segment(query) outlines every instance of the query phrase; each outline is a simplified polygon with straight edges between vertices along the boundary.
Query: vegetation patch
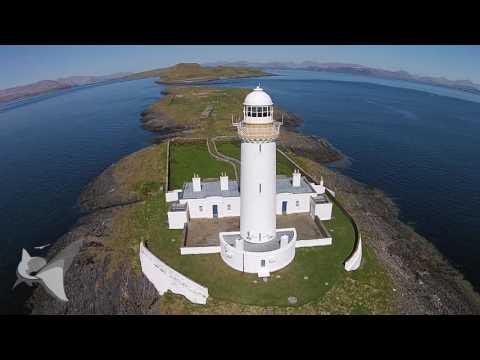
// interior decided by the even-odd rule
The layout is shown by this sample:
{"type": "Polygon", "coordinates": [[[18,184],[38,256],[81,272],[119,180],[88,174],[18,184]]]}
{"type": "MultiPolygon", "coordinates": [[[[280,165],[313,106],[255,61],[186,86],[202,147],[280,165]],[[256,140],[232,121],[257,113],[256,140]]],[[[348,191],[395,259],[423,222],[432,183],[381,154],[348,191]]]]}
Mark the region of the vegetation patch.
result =
{"type": "Polygon", "coordinates": [[[230,178],[235,179],[234,171],[231,165],[227,162],[218,160],[213,158],[208,151],[206,142],[182,143],[178,143],[174,141],[170,145],[170,159],[169,182],[170,190],[183,188],[184,182],[191,181],[194,172],[199,175],[202,179],[213,178],[218,178],[221,173],[226,173],[230,178]]]}
{"type": "MultiPolygon", "coordinates": [[[[220,141],[216,140],[216,146],[217,150],[222,154],[240,160],[240,141],[220,141]]],[[[276,158],[277,156],[277,162],[276,167],[277,171],[277,175],[282,175],[291,176],[295,168],[291,162],[287,159],[279,152],[277,151],[276,158]]]]}
{"type": "Polygon", "coordinates": [[[226,78],[253,77],[270,75],[269,74],[258,69],[243,67],[219,66],[212,67],[202,66],[196,63],[180,63],[167,68],[152,70],[131,74],[126,78],[135,79],[150,77],[159,77],[161,83],[187,83],[207,81],[226,78]]]}

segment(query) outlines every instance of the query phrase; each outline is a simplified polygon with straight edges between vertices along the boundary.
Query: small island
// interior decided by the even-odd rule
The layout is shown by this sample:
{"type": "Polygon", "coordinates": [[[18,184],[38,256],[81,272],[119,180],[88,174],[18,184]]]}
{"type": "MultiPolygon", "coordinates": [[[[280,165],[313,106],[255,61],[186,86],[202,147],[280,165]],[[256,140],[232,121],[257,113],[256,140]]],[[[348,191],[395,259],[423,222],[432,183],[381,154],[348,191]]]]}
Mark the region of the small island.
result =
{"type": "Polygon", "coordinates": [[[243,67],[221,66],[215,66],[213,67],[205,66],[195,63],[179,63],[174,66],[166,68],[130,74],[126,79],[136,79],[150,77],[157,77],[161,78],[156,83],[163,84],[184,84],[182,85],[188,84],[205,82],[224,79],[228,79],[252,77],[270,76],[270,74],[258,69],[243,67]]]}
{"type": "MultiPolygon", "coordinates": [[[[169,207],[165,194],[191,180],[194,170],[202,178],[215,178],[223,174],[235,179],[239,172],[240,145],[232,125],[232,116],[241,111],[242,101],[251,89],[208,87],[170,86],[165,95],[141,114],[141,125],[158,135],[156,144],[127,156],[111,166],[90,183],[80,196],[80,206],[85,212],[72,229],[55,243],[48,255],[50,259],[62,249],[77,241],[84,241],[65,277],[65,289],[71,301],[62,303],[50,297],[43,288],[37,288],[28,304],[34,314],[457,314],[480,313],[480,297],[463,278],[429,242],[399,220],[396,205],[381,192],[329,169],[324,164],[342,159],[343,155],[324,139],[304,135],[296,131],[302,120],[283,109],[276,107],[275,118],[284,124],[278,140],[277,174],[290,176],[297,166],[312,179],[324,179],[329,188],[335,190],[335,203],[328,229],[336,240],[328,249],[304,248],[296,254],[296,261],[265,282],[256,276],[235,271],[226,267],[217,253],[196,257],[180,256],[180,249],[189,235],[183,230],[169,228],[167,216],[169,207]],[[209,297],[206,305],[191,304],[185,297],[168,292],[161,296],[143,273],[139,258],[139,248],[142,243],[163,262],[198,283],[209,287],[209,297]],[[363,259],[359,272],[344,272],[342,261],[351,254],[355,243],[355,226],[362,233],[363,259]],[[294,294],[295,302],[286,301],[294,294]]],[[[175,83],[209,78],[191,76],[184,78],[172,76],[166,80],[175,83]]]]}

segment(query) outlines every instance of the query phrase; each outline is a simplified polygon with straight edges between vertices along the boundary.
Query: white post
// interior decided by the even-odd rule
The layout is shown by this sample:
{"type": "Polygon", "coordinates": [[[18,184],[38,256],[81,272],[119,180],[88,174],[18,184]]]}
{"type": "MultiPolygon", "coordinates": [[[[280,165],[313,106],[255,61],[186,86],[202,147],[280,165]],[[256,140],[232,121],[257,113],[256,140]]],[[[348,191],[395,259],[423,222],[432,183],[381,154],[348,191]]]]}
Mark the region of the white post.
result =
{"type": "Polygon", "coordinates": [[[283,248],[287,246],[288,242],[288,235],[284,234],[286,235],[282,235],[280,241],[281,239],[280,246],[282,248],[283,248]]]}
{"type": "Polygon", "coordinates": [[[201,180],[199,176],[194,174],[194,177],[192,179],[193,191],[196,192],[200,192],[201,190],[201,180]]]}
{"type": "Polygon", "coordinates": [[[299,187],[301,182],[301,173],[297,170],[299,169],[295,169],[293,174],[292,177],[292,183],[293,187],[299,187]]]}
{"type": "Polygon", "coordinates": [[[220,185],[221,191],[228,191],[229,189],[229,179],[227,175],[225,174],[223,174],[220,178],[220,185]]]}
{"type": "Polygon", "coordinates": [[[244,249],[244,243],[242,238],[237,238],[235,242],[235,248],[239,250],[239,251],[243,251],[244,249]]]}

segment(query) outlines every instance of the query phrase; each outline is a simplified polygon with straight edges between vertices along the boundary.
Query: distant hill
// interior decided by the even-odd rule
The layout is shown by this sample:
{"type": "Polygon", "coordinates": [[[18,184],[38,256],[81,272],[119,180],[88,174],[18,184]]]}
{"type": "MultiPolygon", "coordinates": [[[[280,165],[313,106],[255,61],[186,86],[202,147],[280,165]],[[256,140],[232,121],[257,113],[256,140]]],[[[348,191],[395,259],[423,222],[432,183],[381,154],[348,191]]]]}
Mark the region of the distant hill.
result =
{"type": "Polygon", "coordinates": [[[131,74],[126,78],[133,79],[151,77],[159,77],[159,82],[167,84],[177,84],[209,81],[221,79],[262,76],[270,75],[269,74],[258,69],[245,67],[219,66],[210,67],[201,65],[196,63],[180,63],[170,67],[131,74]]]}
{"type": "Polygon", "coordinates": [[[356,64],[342,63],[321,63],[309,61],[299,63],[287,62],[271,62],[261,63],[241,61],[235,62],[221,62],[205,64],[207,66],[217,66],[221,65],[236,66],[246,66],[256,68],[285,69],[295,69],[332,72],[344,73],[369,76],[388,79],[401,80],[439,86],[447,87],[480,95],[480,84],[476,84],[469,80],[450,80],[444,77],[438,77],[422,76],[409,73],[405,71],[394,71],[370,67],[356,64]]]}
{"type": "Polygon", "coordinates": [[[0,90],[0,102],[4,102],[31,96],[39,95],[50,91],[70,88],[78,86],[87,85],[122,78],[130,74],[128,73],[118,73],[114,74],[101,76],[73,76],[64,78],[60,78],[56,80],[44,80],[29,84],[10,88],[2,90],[0,90]]]}

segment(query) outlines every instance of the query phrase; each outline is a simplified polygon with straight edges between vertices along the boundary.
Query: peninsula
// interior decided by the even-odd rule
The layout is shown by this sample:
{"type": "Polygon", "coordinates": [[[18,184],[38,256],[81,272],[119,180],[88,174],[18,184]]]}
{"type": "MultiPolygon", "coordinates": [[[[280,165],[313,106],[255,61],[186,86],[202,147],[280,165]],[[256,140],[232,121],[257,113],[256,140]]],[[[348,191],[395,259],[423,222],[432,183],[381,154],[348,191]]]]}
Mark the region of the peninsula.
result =
{"type": "Polygon", "coordinates": [[[65,275],[65,289],[70,301],[62,303],[51,297],[41,288],[37,288],[29,302],[32,313],[40,314],[480,314],[480,297],[463,278],[430,243],[398,219],[398,210],[392,200],[379,191],[328,169],[325,164],[343,157],[326,140],[304,136],[294,130],[302,120],[282,109],[275,111],[276,120],[284,123],[278,143],[277,174],[291,174],[296,166],[312,178],[322,179],[335,191],[336,205],[333,212],[334,221],[328,229],[336,240],[328,250],[310,248],[299,251],[294,264],[281,271],[267,282],[225,267],[217,253],[199,257],[179,256],[179,250],[188,235],[182,230],[169,229],[167,218],[168,206],[165,200],[166,192],[177,188],[190,179],[194,169],[203,178],[218,177],[220,173],[233,178],[237,172],[240,155],[239,141],[233,137],[231,114],[237,113],[248,90],[224,88],[182,86],[168,88],[165,95],[142,114],[140,125],[158,134],[157,143],[122,159],[108,168],[88,185],[80,197],[80,205],[85,212],[72,229],[58,240],[47,255],[51,260],[62,248],[81,240],[83,245],[75,256],[71,267],[65,275]],[[139,257],[140,243],[145,243],[153,254],[194,281],[209,287],[209,297],[206,305],[193,305],[185,297],[168,292],[161,296],[142,272],[139,257]],[[357,272],[345,272],[340,262],[351,252],[355,232],[352,224],[356,224],[363,237],[363,263],[357,272]],[[295,291],[295,303],[286,301],[295,291]]]}
{"type": "Polygon", "coordinates": [[[243,78],[248,77],[269,76],[270,74],[258,69],[245,67],[219,66],[205,66],[195,63],[180,63],[170,67],[131,74],[126,77],[128,79],[135,79],[151,77],[157,77],[161,78],[156,82],[163,84],[188,84],[204,82],[224,79],[243,78]]]}
{"type": "Polygon", "coordinates": [[[73,88],[75,87],[96,84],[102,83],[123,78],[129,73],[117,73],[112,75],[100,76],[74,76],[52,80],[44,80],[29,84],[0,90],[0,103],[21,99],[48,93],[55,91],[73,88]]]}

